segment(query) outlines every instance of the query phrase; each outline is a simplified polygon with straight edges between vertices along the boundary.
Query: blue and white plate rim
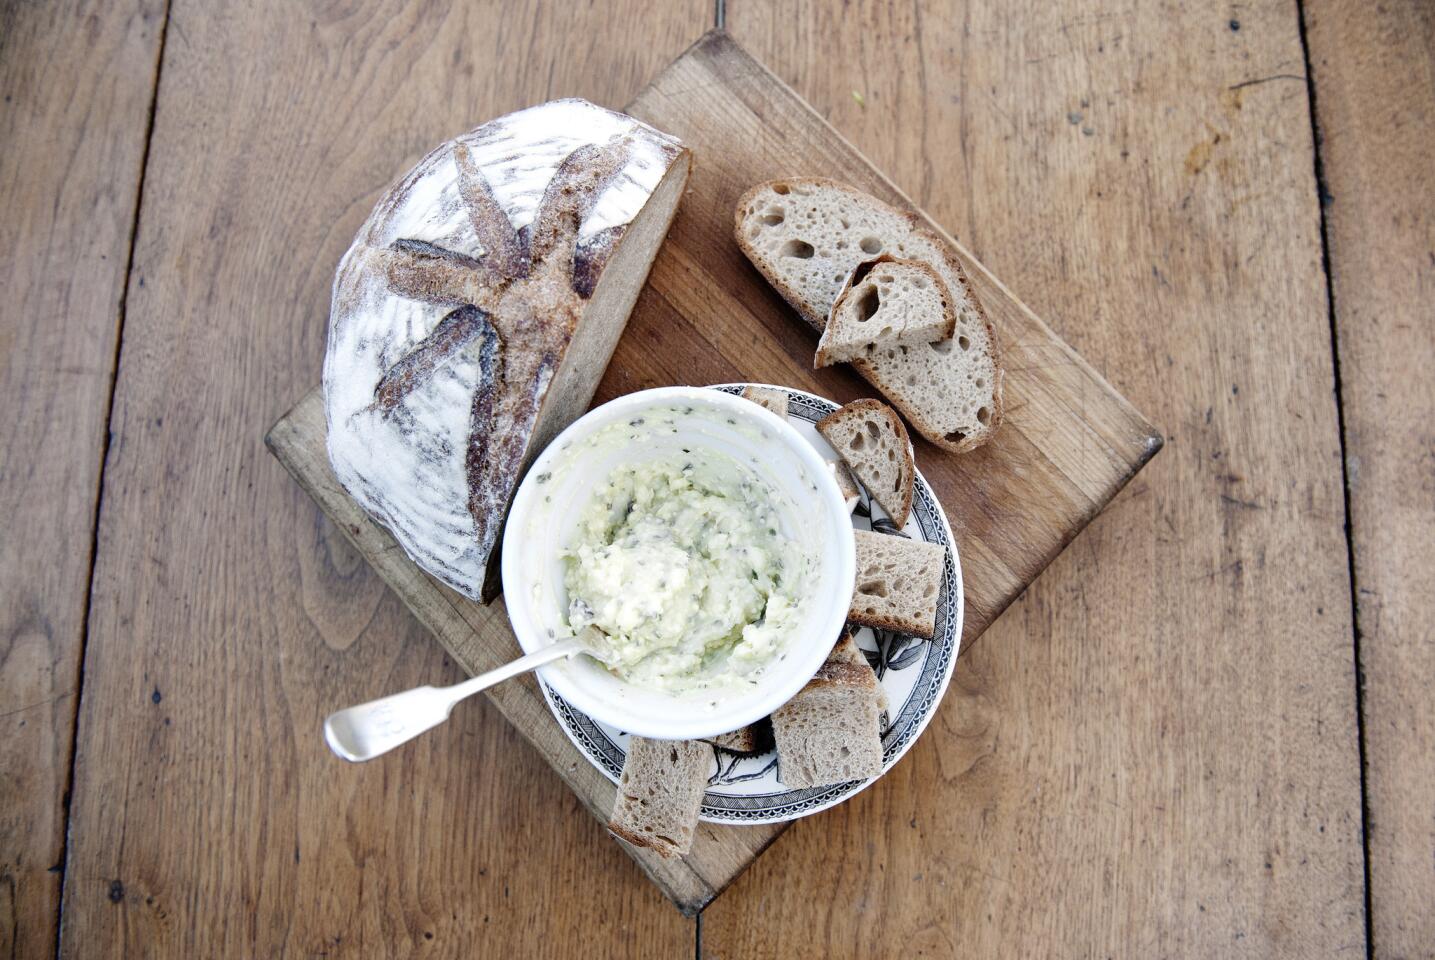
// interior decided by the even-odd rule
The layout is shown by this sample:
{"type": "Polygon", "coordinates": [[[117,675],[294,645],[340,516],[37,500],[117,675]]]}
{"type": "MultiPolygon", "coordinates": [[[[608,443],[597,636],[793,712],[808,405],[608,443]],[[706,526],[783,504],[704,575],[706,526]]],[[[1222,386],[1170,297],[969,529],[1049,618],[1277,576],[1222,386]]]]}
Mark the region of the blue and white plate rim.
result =
{"type": "MultiPolygon", "coordinates": [[[[708,823],[757,824],[794,820],[827,809],[857,794],[890,770],[925,730],[948,687],[959,652],[964,611],[964,598],[958,550],[942,506],[918,469],[915,477],[912,513],[903,533],[948,546],[934,638],[927,642],[897,634],[854,628],[854,633],[888,693],[893,702],[883,734],[884,768],[877,777],[819,788],[787,789],[778,782],[775,752],[742,757],[714,747],[718,770],[710,779],[700,817],[708,823]],[[916,680],[909,685],[889,682],[889,676],[915,665],[914,650],[925,651],[916,680]],[[780,788],[764,793],[746,793],[723,789],[740,783],[759,784],[769,782],[780,788]],[[908,686],[900,705],[892,694],[908,686]],[[900,640],[902,645],[894,652],[891,644],[900,640]]],[[[550,709],[578,750],[611,781],[618,782],[625,753],[626,734],[601,725],[574,709],[541,680],[539,684],[550,709]]],[[[749,385],[785,391],[790,398],[789,417],[812,423],[839,407],[838,403],[796,388],[765,384],[728,383],[710,388],[736,394],[749,385]]],[[[885,518],[865,494],[858,510],[868,509],[867,524],[885,518]]],[[[864,530],[863,518],[854,513],[854,524],[864,530]]]]}

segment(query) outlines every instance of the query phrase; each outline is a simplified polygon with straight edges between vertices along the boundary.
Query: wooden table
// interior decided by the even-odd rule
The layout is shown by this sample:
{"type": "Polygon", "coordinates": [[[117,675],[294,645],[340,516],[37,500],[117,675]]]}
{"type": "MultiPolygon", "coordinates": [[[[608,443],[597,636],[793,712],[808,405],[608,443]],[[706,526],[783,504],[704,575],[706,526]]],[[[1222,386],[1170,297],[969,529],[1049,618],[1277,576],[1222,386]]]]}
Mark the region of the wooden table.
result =
{"type": "Polygon", "coordinates": [[[1435,957],[1435,306],[1435,14],[1420,0],[1101,4],[1064,0],[908,4],[681,0],[661,4],[207,3],[115,0],[5,5],[0,15],[0,403],[0,956],[144,956],[1022,956],[1435,957]],[[990,267],[1167,434],[1167,449],[968,652],[929,734],[878,787],[791,830],[695,923],[674,911],[493,708],[476,703],[412,748],[362,768],[335,767],[312,732],[332,706],[459,673],[262,447],[261,431],[317,378],[332,267],[394,171],[475,120],[559,95],[620,104],[718,18],[990,267]]]}

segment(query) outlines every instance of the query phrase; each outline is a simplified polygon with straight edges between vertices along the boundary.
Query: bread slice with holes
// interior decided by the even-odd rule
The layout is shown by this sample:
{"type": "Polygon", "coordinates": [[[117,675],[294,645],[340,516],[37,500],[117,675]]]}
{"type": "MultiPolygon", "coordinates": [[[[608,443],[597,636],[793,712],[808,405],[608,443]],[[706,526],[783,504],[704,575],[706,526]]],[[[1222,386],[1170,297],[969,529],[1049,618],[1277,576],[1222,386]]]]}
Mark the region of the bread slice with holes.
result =
{"type": "Polygon", "coordinates": [[[890,407],[874,399],[861,399],[845,405],[817,422],[816,428],[843,459],[870,494],[886,512],[899,530],[906,525],[912,503],[915,468],[911,443],[903,422],[890,407]]]}
{"type": "Polygon", "coordinates": [[[941,545],[910,539],[904,536],[855,530],[856,564],[856,586],[848,616],[849,622],[881,629],[891,630],[929,639],[934,636],[937,604],[946,562],[946,548],[941,545]]]}
{"type": "Polygon", "coordinates": [[[739,200],[735,213],[736,239],[741,249],[770,283],[816,329],[821,331],[857,265],[882,253],[930,265],[945,283],[956,318],[955,336],[919,346],[896,345],[879,348],[870,356],[854,359],[853,366],[902,411],[914,428],[936,445],[962,453],[988,442],[1001,421],[1003,372],[996,335],[963,272],[951,243],[925,226],[912,209],[897,209],[845,184],[823,178],[793,177],[756,185],[739,200]]]}
{"type": "Polygon", "coordinates": [[[741,393],[742,397],[758,404],[781,418],[786,419],[788,414],[789,396],[785,390],[750,385],[744,388],[741,393]]]}
{"type": "Polygon", "coordinates": [[[779,763],[779,780],[790,788],[817,787],[874,777],[882,772],[881,714],[886,704],[876,676],[848,634],[843,637],[809,683],[794,698],[771,715],[779,763]]]}
{"type": "Polygon", "coordinates": [[[697,827],[703,797],[713,758],[712,749],[697,741],[655,740],[634,736],[630,740],[611,817],[608,826],[612,833],[634,845],[651,849],[668,858],[680,856],[689,852],[697,827]]]}
{"type": "Polygon", "coordinates": [[[956,318],[945,283],[932,267],[919,261],[894,258],[886,254],[859,264],[832,309],[815,354],[814,369],[870,357],[878,350],[898,346],[916,347],[951,338],[955,334],[956,318]]]}

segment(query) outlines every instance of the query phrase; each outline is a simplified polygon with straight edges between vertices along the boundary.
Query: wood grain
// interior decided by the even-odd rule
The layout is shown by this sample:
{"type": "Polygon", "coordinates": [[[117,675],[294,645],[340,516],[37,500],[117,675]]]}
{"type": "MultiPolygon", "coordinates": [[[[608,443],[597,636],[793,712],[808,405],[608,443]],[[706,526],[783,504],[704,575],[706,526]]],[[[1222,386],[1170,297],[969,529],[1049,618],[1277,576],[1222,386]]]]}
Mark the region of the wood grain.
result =
{"type": "Polygon", "coordinates": [[[107,3],[0,4],[0,240],[0,410],[0,640],[0,957],[38,957],[54,950],[60,899],[65,822],[94,520],[126,264],[137,203],[148,112],[155,84],[164,3],[129,0],[107,3]]]}
{"type": "Polygon", "coordinates": [[[882,783],[820,819],[798,825],[706,912],[702,947],[710,957],[889,956],[1353,956],[1364,950],[1359,774],[1340,461],[1310,128],[1296,9],[1291,4],[1096,6],[1080,2],[772,4],[729,0],[728,26],[934,215],[1169,434],[1166,450],[959,661],[953,686],[927,735],[882,783]]]}
{"type": "Polygon", "coordinates": [[[276,0],[224,5],[175,0],[171,13],[115,395],[114,436],[104,481],[65,885],[62,951],[66,956],[384,956],[397,954],[551,956],[691,955],[694,931],[612,844],[570,791],[490,706],[474,702],[424,742],[376,763],[350,767],[329,756],[318,731],[328,710],[423,682],[451,682],[461,674],[262,446],[262,433],[319,375],[333,268],[381,190],[432,145],[491,116],[550,97],[580,94],[617,106],[707,26],[710,2],[612,5],[389,3],[297,4],[276,0]]]}
{"type": "Polygon", "coordinates": [[[1331,280],[1339,359],[1363,692],[1372,955],[1377,958],[1435,958],[1435,702],[1429,687],[1435,672],[1435,567],[1430,556],[1435,537],[1435,312],[1435,184],[1430,151],[1435,139],[1435,11],[1427,4],[1408,1],[1373,5],[1348,2],[1311,2],[1304,5],[1319,131],[1331,280]]]}
{"type": "MultiPolygon", "coordinates": [[[[870,391],[848,371],[811,371],[815,338],[775,296],[739,253],[730,231],[737,198],[748,186],[802,163],[809,172],[838,175],[895,203],[903,199],[853,148],[724,34],[710,34],[654,80],[626,109],[681,139],[694,151],[695,166],[687,197],[599,390],[598,401],[639,387],[749,379],[788,384],[847,399],[870,391]]],[[[1160,445],[1150,426],[970,256],[969,271],[987,309],[1006,336],[1009,416],[1000,436],[980,453],[956,457],[924,444],[917,457],[961,539],[968,606],[963,639],[968,644],[1160,445]],[[1019,514],[1001,509],[1012,502],[1040,505],[1019,514]]],[[[419,571],[337,485],[327,463],[321,398],[316,389],[279,422],[269,439],[276,454],[460,664],[473,673],[493,668],[521,654],[500,606],[488,609],[464,600],[419,571]]],[[[686,912],[701,908],[748,866],[783,828],[702,826],[691,854],[675,863],[644,850],[629,850],[664,892],[686,912]]],[[[547,712],[534,683],[491,690],[492,699],[603,820],[611,808],[614,787],[582,759],[547,712]]]]}
{"type": "MultiPolygon", "coordinates": [[[[688,195],[648,282],[654,309],[637,309],[598,391],[598,401],[631,390],[634,384],[709,383],[738,379],[801,387],[842,402],[872,394],[874,389],[844,365],[813,371],[816,338],[743,257],[731,235],[738,197],[755,183],[796,172],[840,178],[890,203],[910,203],[886,177],[763,66],[723,34],[713,33],[655,80],[627,107],[632,114],[682,138],[697,156],[688,195]]],[[[1007,371],[1004,426],[992,442],[969,455],[952,456],[917,436],[916,459],[943,504],[962,552],[967,606],[963,643],[973,640],[1161,446],[1161,438],[1146,420],[964,248],[957,245],[975,291],[999,333],[1007,371]]]]}

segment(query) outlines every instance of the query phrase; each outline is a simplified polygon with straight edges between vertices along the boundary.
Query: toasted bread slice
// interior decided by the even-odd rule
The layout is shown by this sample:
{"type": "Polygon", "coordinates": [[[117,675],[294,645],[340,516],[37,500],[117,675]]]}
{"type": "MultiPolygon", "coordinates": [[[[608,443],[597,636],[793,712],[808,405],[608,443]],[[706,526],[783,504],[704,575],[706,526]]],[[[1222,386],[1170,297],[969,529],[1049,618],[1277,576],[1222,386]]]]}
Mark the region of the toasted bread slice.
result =
{"type": "Polygon", "coordinates": [[[891,408],[874,399],[861,399],[845,405],[817,422],[816,428],[843,459],[855,475],[886,512],[899,530],[906,525],[912,503],[915,468],[910,438],[901,420],[891,408]]]}
{"type": "Polygon", "coordinates": [[[654,740],[633,736],[630,741],[609,826],[611,832],[630,843],[652,849],[667,858],[681,856],[690,850],[713,757],[711,749],[698,741],[676,741],[654,740]]]}
{"type": "Polygon", "coordinates": [[[760,405],[785,420],[788,414],[789,396],[785,390],[755,386],[746,386],[741,393],[742,397],[760,405]]]}
{"type": "Polygon", "coordinates": [[[896,631],[930,639],[934,635],[937,603],[946,562],[946,550],[944,546],[898,536],[855,530],[857,575],[856,587],[847,620],[866,626],[896,631]]]}
{"type": "Polygon", "coordinates": [[[878,350],[896,346],[919,347],[937,341],[950,339],[955,334],[956,318],[945,283],[935,269],[922,262],[883,255],[858,265],[832,309],[816,351],[813,367],[822,368],[836,363],[869,358],[878,350]]]}
{"type": "Polygon", "coordinates": [[[794,698],[771,715],[779,762],[780,780],[790,788],[825,786],[880,775],[883,761],[880,718],[884,703],[879,682],[849,635],[845,635],[815,676],[794,698]]]}
{"type": "Polygon", "coordinates": [[[897,345],[879,348],[871,356],[854,360],[853,366],[903,412],[913,427],[934,444],[960,453],[987,443],[1000,423],[1002,412],[1002,371],[996,334],[967,281],[950,243],[921,223],[913,212],[894,208],[847,185],[823,178],[793,177],[756,185],[739,200],[734,216],[737,243],[761,273],[814,328],[821,331],[853,271],[861,263],[883,253],[929,264],[944,281],[957,319],[954,337],[915,347],[897,345]]]}

